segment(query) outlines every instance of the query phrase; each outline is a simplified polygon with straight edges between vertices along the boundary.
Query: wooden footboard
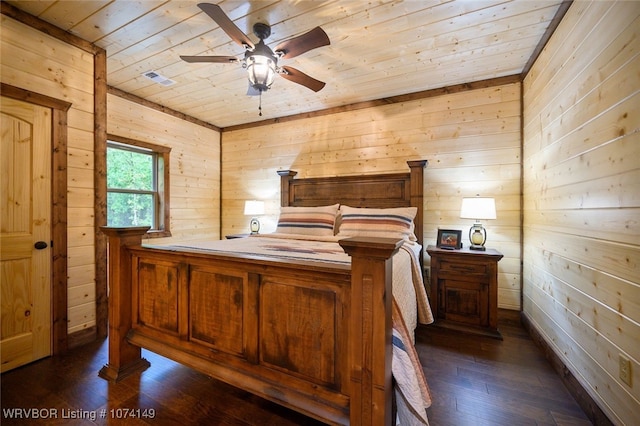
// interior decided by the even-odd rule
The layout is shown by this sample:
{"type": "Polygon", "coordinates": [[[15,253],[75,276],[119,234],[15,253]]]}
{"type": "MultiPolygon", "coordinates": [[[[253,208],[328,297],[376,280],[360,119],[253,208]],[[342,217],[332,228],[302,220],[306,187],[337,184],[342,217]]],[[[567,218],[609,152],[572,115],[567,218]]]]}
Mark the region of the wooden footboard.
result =
{"type": "Polygon", "coordinates": [[[116,381],[150,366],[141,356],[140,348],[145,348],[201,371],[216,378],[313,417],[332,424],[375,425],[391,424],[392,413],[391,344],[391,257],[400,247],[401,241],[386,239],[347,239],[339,242],[352,259],[351,267],[313,262],[282,261],[146,248],[141,247],[141,239],[147,228],[102,228],[109,239],[109,275],[110,297],[109,360],[99,373],[101,377],[116,381]]]}
{"type": "MultiPolygon", "coordinates": [[[[392,257],[402,242],[392,239],[353,238],[340,241],[344,251],[352,257],[351,266],[305,261],[297,261],[145,248],[140,245],[147,228],[118,228],[102,227],[109,240],[109,361],[98,374],[109,380],[119,380],[150,366],[141,356],[141,348],[145,348],[275,402],[331,424],[392,425],[392,315],[392,257]]],[[[377,175],[295,179],[296,171],[281,170],[281,206],[316,206],[336,203],[356,207],[416,207],[415,234],[421,245],[423,236],[423,172],[427,160],[408,161],[409,172],[377,175]]]]}

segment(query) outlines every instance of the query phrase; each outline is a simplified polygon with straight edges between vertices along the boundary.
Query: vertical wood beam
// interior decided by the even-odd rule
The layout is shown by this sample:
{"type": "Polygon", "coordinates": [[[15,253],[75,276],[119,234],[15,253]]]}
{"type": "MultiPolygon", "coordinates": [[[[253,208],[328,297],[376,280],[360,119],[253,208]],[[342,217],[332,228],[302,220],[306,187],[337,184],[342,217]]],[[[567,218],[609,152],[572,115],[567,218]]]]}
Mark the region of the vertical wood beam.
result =
{"type": "Polygon", "coordinates": [[[107,336],[108,324],[107,275],[107,242],[105,237],[100,231],[101,226],[107,225],[107,189],[106,185],[107,173],[106,148],[107,142],[107,85],[106,81],[107,75],[106,50],[97,48],[94,57],[94,218],[95,240],[96,324],[96,334],[99,339],[107,336]]]}
{"type": "MultiPolygon", "coordinates": [[[[428,160],[415,160],[413,161],[407,161],[407,163],[410,168],[410,202],[412,207],[417,207],[417,212],[414,220],[415,232],[419,244],[423,245],[424,235],[424,216],[423,212],[424,208],[423,203],[424,183],[424,170],[428,163],[428,160]]],[[[422,263],[422,256],[420,256],[420,260],[422,263]]]]}
{"type": "Polygon", "coordinates": [[[141,245],[143,235],[148,231],[150,227],[114,228],[105,226],[100,228],[108,238],[108,250],[109,262],[108,267],[109,301],[109,338],[108,363],[99,371],[99,376],[110,381],[118,381],[134,373],[141,372],[150,366],[149,362],[141,356],[141,348],[131,344],[126,340],[127,333],[131,330],[133,321],[132,314],[133,310],[132,301],[132,282],[133,278],[132,265],[132,256],[127,247],[141,245]]]}
{"type": "Polygon", "coordinates": [[[67,253],[68,241],[67,226],[68,222],[67,199],[67,142],[67,110],[52,109],[53,122],[52,131],[52,142],[53,146],[52,159],[52,255],[52,355],[64,354],[68,348],[68,258],[67,253]]]}
{"type": "Polygon", "coordinates": [[[350,378],[350,425],[392,425],[392,372],[391,368],[392,356],[392,255],[402,246],[402,240],[383,238],[349,238],[338,241],[346,253],[351,256],[351,314],[349,320],[349,343],[348,366],[350,378]]]}

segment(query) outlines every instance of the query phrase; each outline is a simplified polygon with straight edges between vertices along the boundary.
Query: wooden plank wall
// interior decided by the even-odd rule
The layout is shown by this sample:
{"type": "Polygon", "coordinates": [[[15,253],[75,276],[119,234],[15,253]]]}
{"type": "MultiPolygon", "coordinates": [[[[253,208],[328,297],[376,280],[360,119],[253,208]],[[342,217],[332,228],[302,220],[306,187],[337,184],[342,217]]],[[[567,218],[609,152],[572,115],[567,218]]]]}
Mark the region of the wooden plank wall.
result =
{"type": "Polygon", "coordinates": [[[220,239],[220,132],[188,121],[109,93],[107,99],[107,125],[108,133],[122,137],[155,144],[171,148],[170,159],[170,230],[173,237],[154,239],[153,243],[173,242],[204,237],[220,239]]]}
{"type": "Polygon", "coordinates": [[[523,82],[524,124],[523,178],[524,182],[524,313],[586,390],[615,424],[638,424],[640,409],[640,163],[640,41],[640,2],[573,2],[567,14],[523,82]],[[632,387],[619,378],[619,353],[631,359],[632,387]]]}
{"type": "MultiPolygon", "coordinates": [[[[91,54],[1,14],[2,82],[34,92],[72,103],[68,113],[68,200],[68,334],[76,333],[96,326],[96,292],[94,186],[94,59],[91,54]]],[[[118,135],[171,147],[171,220],[172,240],[189,239],[206,235],[212,238],[220,238],[220,132],[206,127],[109,94],[107,132],[118,135]]]]}
{"type": "Polygon", "coordinates": [[[489,244],[506,255],[499,265],[499,305],[504,308],[520,309],[520,83],[492,87],[355,110],[250,128],[224,131],[222,138],[222,235],[247,232],[250,218],[243,215],[244,201],[250,199],[265,200],[266,215],[261,218],[264,233],[275,230],[280,203],[278,169],[298,170],[298,177],[311,177],[408,171],[406,160],[427,159],[425,194],[425,242],[435,243],[438,227],[463,230],[466,245],[468,230],[472,222],[458,218],[462,197],[478,194],[496,197],[498,220],[487,221],[489,244]]]}
{"type": "Polygon", "coordinates": [[[67,154],[68,222],[68,333],[78,332],[95,326],[95,278],[93,200],[94,90],[94,58],[92,54],[33,29],[2,14],[1,19],[2,82],[10,85],[72,103],[68,113],[68,150],[67,154]]]}

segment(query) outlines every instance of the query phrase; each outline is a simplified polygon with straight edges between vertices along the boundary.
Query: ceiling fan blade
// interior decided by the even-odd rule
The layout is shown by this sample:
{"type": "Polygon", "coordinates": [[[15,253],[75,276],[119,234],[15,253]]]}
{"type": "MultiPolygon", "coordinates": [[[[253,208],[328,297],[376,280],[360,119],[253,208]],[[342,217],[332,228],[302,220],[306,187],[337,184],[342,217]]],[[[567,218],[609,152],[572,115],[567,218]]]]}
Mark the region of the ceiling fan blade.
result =
{"type": "Polygon", "coordinates": [[[242,32],[224,12],[219,5],[207,3],[199,3],[197,6],[216,22],[225,33],[234,41],[240,45],[253,49],[254,45],[247,35],[242,32]]]}
{"type": "Polygon", "coordinates": [[[316,92],[320,90],[325,86],[324,82],[317,80],[294,68],[284,66],[280,68],[286,72],[279,74],[284,78],[295,83],[302,85],[316,92]]]}
{"type": "Polygon", "coordinates": [[[317,27],[304,34],[285,41],[279,44],[274,50],[277,53],[281,53],[283,58],[287,59],[292,58],[313,49],[330,44],[330,41],[326,33],[319,27],[317,27]]]}
{"type": "Polygon", "coordinates": [[[207,62],[208,63],[234,63],[239,61],[237,57],[233,56],[182,56],[181,54],[180,58],[185,61],[191,63],[207,62]]]}

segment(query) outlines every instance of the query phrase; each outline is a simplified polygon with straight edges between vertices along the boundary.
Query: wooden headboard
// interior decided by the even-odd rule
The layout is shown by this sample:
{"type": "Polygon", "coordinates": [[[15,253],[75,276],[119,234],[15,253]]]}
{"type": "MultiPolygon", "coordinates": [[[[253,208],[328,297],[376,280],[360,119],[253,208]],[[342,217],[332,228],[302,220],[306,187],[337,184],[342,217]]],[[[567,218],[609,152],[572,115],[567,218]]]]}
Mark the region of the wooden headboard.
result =
{"type": "Polygon", "coordinates": [[[424,169],[427,164],[427,160],[407,161],[410,171],[406,173],[378,174],[369,175],[294,179],[297,172],[290,170],[282,170],[277,172],[281,177],[281,206],[304,206],[309,207],[327,205],[338,203],[354,207],[384,208],[417,206],[417,212],[415,220],[415,232],[419,243],[423,246],[423,209],[424,169]]]}

